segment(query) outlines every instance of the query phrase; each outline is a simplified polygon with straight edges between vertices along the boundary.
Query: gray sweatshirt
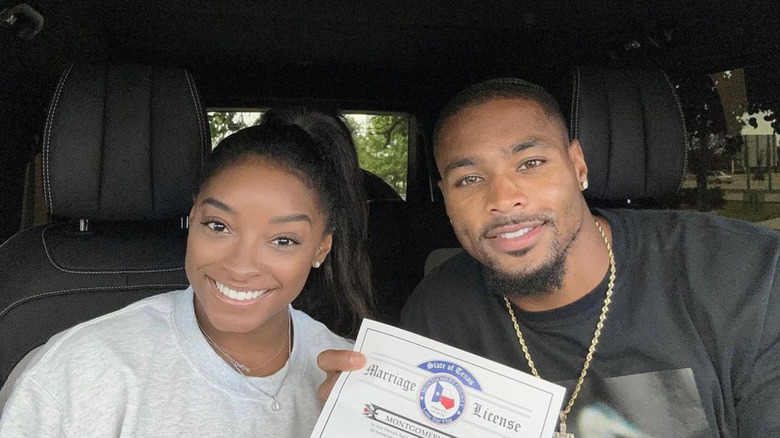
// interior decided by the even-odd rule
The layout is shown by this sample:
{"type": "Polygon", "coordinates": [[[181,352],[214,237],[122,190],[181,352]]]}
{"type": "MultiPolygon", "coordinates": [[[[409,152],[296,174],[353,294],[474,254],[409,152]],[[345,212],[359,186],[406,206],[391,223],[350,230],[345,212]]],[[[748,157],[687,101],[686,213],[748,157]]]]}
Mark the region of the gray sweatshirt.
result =
{"type": "Polygon", "coordinates": [[[192,288],[147,298],[118,311],[79,325],[55,336],[41,349],[17,382],[0,416],[0,437],[168,437],[172,436],[229,437],[308,437],[321,409],[315,392],[326,375],[316,367],[316,356],[325,349],[352,349],[352,344],[301,312],[293,310],[294,346],[291,358],[281,370],[268,378],[251,377],[252,385],[214,352],[197,327],[193,304],[192,288]],[[285,374],[289,373],[278,395],[281,411],[272,411],[270,397],[257,389],[273,395],[279,387],[285,374]]]}

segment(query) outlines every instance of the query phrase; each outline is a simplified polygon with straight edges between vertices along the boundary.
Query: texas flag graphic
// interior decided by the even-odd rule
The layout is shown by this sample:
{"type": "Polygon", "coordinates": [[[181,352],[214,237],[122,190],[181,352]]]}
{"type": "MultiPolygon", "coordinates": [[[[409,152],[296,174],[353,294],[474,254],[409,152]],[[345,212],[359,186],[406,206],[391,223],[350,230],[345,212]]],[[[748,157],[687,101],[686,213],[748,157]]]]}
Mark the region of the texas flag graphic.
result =
{"type": "Polygon", "coordinates": [[[447,391],[447,394],[444,394],[445,390],[440,383],[437,382],[431,401],[440,403],[445,409],[449,410],[454,406],[455,402],[454,398],[451,397],[450,391],[447,391]]]}

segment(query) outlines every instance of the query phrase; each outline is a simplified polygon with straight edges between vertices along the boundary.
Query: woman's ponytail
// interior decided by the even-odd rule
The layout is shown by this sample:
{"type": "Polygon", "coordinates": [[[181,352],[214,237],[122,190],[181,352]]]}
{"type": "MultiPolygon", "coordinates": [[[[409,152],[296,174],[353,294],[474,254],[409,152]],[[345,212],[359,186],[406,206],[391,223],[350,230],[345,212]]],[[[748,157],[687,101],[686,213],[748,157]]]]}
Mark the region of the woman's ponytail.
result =
{"type": "Polygon", "coordinates": [[[358,163],[357,154],[351,133],[344,119],[335,109],[323,106],[306,105],[276,108],[266,113],[261,124],[280,124],[296,126],[305,131],[312,140],[310,147],[315,147],[320,163],[314,166],[300,167],[284,161],[309,179],[328,217],[328,226],[333,233],[332,250],[319,269],[313,269],[302,292],[293,304],[313,317],[325,323],[333,331],[343,336],[355,337],[362,318],[371,316],[373,304],[370,276],[370,263],[367,252],[367,204],[363,184],[363,175],[358,163]]]}

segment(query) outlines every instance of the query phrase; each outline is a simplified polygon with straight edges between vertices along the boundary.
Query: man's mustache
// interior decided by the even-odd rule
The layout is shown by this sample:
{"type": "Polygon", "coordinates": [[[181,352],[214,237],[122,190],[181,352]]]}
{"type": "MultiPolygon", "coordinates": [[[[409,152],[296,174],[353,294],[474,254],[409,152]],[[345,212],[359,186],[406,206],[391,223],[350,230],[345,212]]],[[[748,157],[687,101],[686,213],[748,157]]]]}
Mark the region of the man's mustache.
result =
{"type": "Polygon", "coordinates": [[[484,226],[481,232],[482,238],[486,238],[492,231],[499,228],[527,222],[540,222],[545,223],[552,222],[552,215],[545,213],[534,215],[515,215],[497,218],[484,226]]]}

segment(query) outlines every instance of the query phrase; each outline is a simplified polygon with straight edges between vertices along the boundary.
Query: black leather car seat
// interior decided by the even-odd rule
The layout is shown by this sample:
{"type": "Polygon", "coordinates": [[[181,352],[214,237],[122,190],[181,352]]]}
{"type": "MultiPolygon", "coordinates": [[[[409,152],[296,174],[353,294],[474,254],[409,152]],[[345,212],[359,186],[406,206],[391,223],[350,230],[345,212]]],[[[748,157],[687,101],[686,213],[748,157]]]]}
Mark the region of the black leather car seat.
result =
{"type": "MultiPolygon", "coordinates": [[[[202,104],[190,74],[183,69],[130,65],[122,66],[74,65],[63,74],[50,105],[43,140],[44,194],[53,222],[20,232],[0,246],[0,365],[0,385],[4,384],[14,368],[31,357],[28,353],[45,342],[53,334],[151,295],[188,286],[183,266],[186,243],[186,219],[201,169],[211,149],[210,136],[202,104]]],[[[0,408],[5,399],[0,392],[0,408]]]]}
{"type": "Polygon", "coordinates": [[[588,168],[589,189],[584,192],[586,199],[625,203],[679,191],[685,174],[686,163],[686,133],[682,110],[673,86],[661,70],[614,70],[591,67],[593,68],[576,68],[572,71],[563,94],[570,99],[561,99],[562,109],[569,118],[570,137],[580,139],[588,168]]]}

